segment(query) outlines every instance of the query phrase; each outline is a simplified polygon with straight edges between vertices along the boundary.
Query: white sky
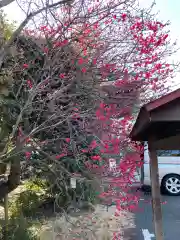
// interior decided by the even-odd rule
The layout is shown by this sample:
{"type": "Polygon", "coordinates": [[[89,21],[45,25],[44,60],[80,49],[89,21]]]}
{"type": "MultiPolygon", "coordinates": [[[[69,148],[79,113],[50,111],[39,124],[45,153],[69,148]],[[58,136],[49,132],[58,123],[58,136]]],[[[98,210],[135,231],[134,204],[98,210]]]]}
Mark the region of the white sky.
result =
{"type": "MultiPolygon", "coordinates": [[[[180,47],[180,11],[179,13],[180,5],[180,0],[155,0],[156,2],[155,11],[159,12],[159,19],[164,21],[168,21],[168,19],[171,23],[170,28],[170,34],[169,34],[172,41],[172,42],[177,41],[177,47],[180,47]]],[[[177,73],[175,78],[173,79],[174,81],[174,88],[172,89],[176,89],[180,87],[180,73],[177,73]]],[[[177,53],[173,55],[170,59],[171,62],[180,62],[180,51],[177,52],[177,53]]],[[[145,7],[151,4],[152,0],[140,0],[141,5],[145,7]]]]}
{"type": "MultiPolygon", "coordinates": [[[[159,16],[160,20],[162,20],[166,21],[170,20],[171,24],[170,29],[170,34],[172,41],[176,40],[177,38],[177,45],[180,46],[180,15],[179,11],[180,7],[180,0],[156,0],[156,2],[155,11],[159,11],[159,16]]],[[[7,15],[9,19],[9,20],[13,20],[19,23],[24,19],[25,15],[21,9],[19,7],[16,2],[13,2],[13,3],[9,5],[3,9],[7,15]]],[[[141,5],[142,6],[146,7],[152,3],[152,0],[139,0],[141,5]]],[[[176,53],[171,59],[173,61],[178,61],[180,58],[180,52],[176,53]]],[[[180,73],[178,73],[175,79],[175,85],[180,83],[180,73]]]]}

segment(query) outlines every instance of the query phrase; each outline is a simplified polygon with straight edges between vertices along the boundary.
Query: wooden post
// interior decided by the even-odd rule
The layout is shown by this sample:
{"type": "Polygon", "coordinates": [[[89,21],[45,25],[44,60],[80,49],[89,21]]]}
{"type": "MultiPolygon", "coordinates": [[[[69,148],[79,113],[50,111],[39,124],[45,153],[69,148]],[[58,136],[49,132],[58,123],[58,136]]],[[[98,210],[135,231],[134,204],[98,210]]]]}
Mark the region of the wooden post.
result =
{"type": "Polygon", "coordinates": [[[153,144],[153,137],[151,137],[148,142],[150,159],[150,170],[151,180],[152,198],[152,202],[153,218],[155,234],[156,240],[163,240],[163,232],[162,213],[161,207],[160,190],[159,180],[158,161],[156,151],[156,150],[153,144]]]}
{"type": "Polygon", "coordinates": [[[4,239],[7,240],[8,238],[8,225],[9,221],[8,216],[8,193],[4,198],[4,213],[5,219],[4,234],[4,239]]]}

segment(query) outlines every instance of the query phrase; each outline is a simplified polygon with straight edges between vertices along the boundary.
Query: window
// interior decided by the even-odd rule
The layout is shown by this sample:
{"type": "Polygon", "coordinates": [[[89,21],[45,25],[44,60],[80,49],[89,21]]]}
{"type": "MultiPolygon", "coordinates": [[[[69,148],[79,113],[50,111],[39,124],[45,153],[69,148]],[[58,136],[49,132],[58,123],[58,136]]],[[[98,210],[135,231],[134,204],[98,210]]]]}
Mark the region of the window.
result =
{"type": "Polygon", "coordinates": [[[180,156],[180,150],[158,150],[157,153],[158,156],[165,156],[163,157],[168,156],[166,157],[171,156],[180,156]]]}

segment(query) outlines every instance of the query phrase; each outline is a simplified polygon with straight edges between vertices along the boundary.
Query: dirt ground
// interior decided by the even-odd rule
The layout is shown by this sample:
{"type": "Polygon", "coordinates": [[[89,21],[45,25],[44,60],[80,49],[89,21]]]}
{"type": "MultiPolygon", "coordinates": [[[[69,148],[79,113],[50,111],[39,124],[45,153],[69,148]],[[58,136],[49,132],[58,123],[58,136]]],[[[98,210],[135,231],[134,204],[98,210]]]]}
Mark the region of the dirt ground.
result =
{"type": "Polygon", "coordinates": [[[48,221],[50,222],[43,226],[40,231],[40,240],[71,240],[75,239],[84,240],[110,240],[114,239],[119,240],[129,240],[133,239],[131,234],[129,230],[135,227],[134,223],[133,214],[128,212],[121,212],[120,216],[114,217],[115,209],[115,205],[108,208],[99,204],[96,208],[95,212],[91,213],[84,213],[80,216],[76,217],[72,217],[64,216],[54,218],[48,221]]]}

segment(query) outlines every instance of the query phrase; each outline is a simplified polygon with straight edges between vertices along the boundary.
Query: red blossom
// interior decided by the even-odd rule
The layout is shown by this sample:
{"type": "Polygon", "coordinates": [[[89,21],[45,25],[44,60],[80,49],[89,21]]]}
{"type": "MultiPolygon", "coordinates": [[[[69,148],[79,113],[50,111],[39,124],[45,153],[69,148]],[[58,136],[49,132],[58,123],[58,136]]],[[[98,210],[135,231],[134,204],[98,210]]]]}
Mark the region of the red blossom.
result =
{"type": "Polygon", "coordinates": [[[65,79],[65,75],[66,74],[62,73],[58,76],[63,79],[64,77],[65,79]]]}
{"type": "Polygon", "coordinates": [[[42,31],[47,30],[47,26],[42,26],[41,25],[40,30],[44,30],[42,31]]]}
{"type": "Polygon", "coordinates": [[[25,152],[25,155],[26,159],[30,159],[31,155],[31,152],[25,152]]]}
{"type": "Polygon", "coordinates": [[[64,153],[60,153],[62,154],[56,156],[56,157],[54,158],[59,159],[63,157],[68,155],[64,153]]]}
{"type": "Polygon", "coordinates": [[[97,155],[96,156],[92,156],[91,159],[97,161],[101,160],[101,156],[97,155]]]}
{"type": "Polygon", "coordinates": [[[90,151],[87,149],[82,149],[81,151],[84,153],[88,153],[90,151]]]}
{"type": "Polygon", "coordinates": [[[44,49],[45,54],[46,53],[47,54],[49,50],[46,46],[44,49]]]}
{"type": "Polygon", "coordinates": [[[27,86],[31,89],[33,87],[32,82],[31,80],[27,80],[27,86]]]}
{"type": "Polygon", "coordinates": [[[121,15],[122,21],[125,21],[127,16],[127,15],[128,14],[124,13],[121,15]]]}
{"type": "Polygon", "coordinates": [[[27,64],[23,64],[23,68],[26,69],[30,66],[27,64]]]}
{"type": "Polygon", "coordinates": [[[62,41],[58,41],[54,42],[54,46],[55,48],[62,47],[68,44],[68,40],[64,40],[62,41]]]}
{"type": "Polygon", "coordinates": [[[78,65],[79,63],[80,65],[84,63],[84,59],[82,58],[81,57],[78,61],[78,65]]]}
{"type": "Polygon", "coordinates": [[[86,68],[82,68],[81,70],[84,74],[85,72],[86,74],[87,70],[86,68]]]}
{"type": "Polygon", "coordinates": [[[30,143],[31,141],[32,140],[28,137],[27,139],[26,137],[26,143],[30,143]]]}
{"type": "Polygon", "coordinates": [[[67,45],[68,44],[68,40],[67,39],[63,41],[63,45],[67,45]]]}
{"type": "Polygon", "coordinates": [[[96,59],[93,59],[93,63],[94,65],[98,62],[97,61],[96,59]]]}
{"type": "Polygon", "coordinates": [[[90,145],[89,147],[91,150],[95,149],[98,145],[96,141],[94,140],[93,140],[90,145]]]}

